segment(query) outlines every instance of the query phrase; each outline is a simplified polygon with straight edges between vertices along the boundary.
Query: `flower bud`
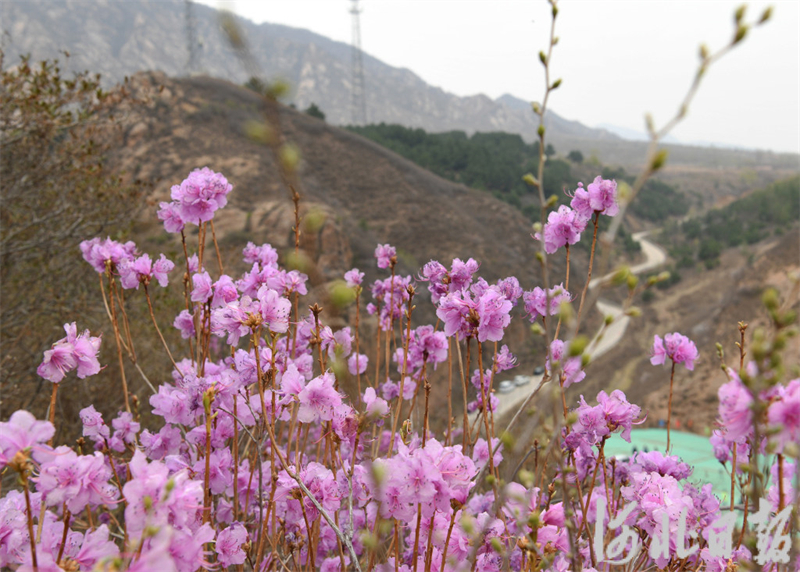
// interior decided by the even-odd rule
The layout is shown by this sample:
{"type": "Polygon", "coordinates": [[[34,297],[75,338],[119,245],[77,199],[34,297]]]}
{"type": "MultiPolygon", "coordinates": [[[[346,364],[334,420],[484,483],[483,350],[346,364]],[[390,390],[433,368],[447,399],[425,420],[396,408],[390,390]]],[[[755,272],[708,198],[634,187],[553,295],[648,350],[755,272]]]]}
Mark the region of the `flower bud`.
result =
{"type": "Polygon", "coordinates": [[[371,533],[367,530],[366,530],[361,533],[360,538],[362,545],[368,550],[373,550],[377,547],[378,541],[376,535],[371,533]]]}
{"type": "Polygon", "coordinates": [[[294,144],[287,143],[282,146],[279,151],[279,155],[282,166],[287,171],[292,172],[296,170],[300,157],[299,149],[294,144]]]}
{"type": "Polygon", "coordinates": [[[666,162],[668,154],[667,149],[661,149],[657,154],[652,161],[651,166],[652,171],[656,171],[663,167],[666,162]]]}
{"type": "Polygon", "coordinates": [[[538,135],[541,137],[544,135],[545,131],[545,129],[544,125],[540,124],[537,130],[538,135]]]}
{"type": "Polygon", "coordinates": [[[539,186],[539,182],[537,178],[532,174],[530,173],[526,173],[522,178],[525,183],[532,187],[537,187],[539,186]]]}
{"type": "Polygon", "coordinates": [[[763,293],[762,301],[765,306],[768,310],[777,310],[779,303],[778,294],[777,290],[773,288],[769,288],[763,293]]]}
{"type": "Polygon", "coordinates": [[[737,29],[734,37],[733,44],[737,44],[743,40],[746,36],[749,29],[748,25],[740,25],[737,29]]]}
{"type": "Polygon", "coordinates": [[[501,541],[498,537],[492,537],[490,542],[491,544],[492,549],[496,552],[500,554],[503,553],[504,549],[503,543],[501,541]]]}
{"type": "Polygon", "coordinates": [[[513,450],[515,443],[514,437],[508,431],[503,431],[500,436],[500,440],[505,450],[513,450]]]}
{"type": "Polygon", "coordinates": [[[570,342],[568,350],[568,355],[571,357],[576,357],[582,354],[586,348],[590,340],[585,336],[581,335],[578,336],[570,342]]]}
{"type": "Polygon", "coordinates": [[[245,135],[252,141],[263,144],[268,144],[272,142],[274,134],[269,125],[263,121],[251,120],[245,124],[245,135]]]}
{"type": "Polygon", "coordinates": [[[525,469],[521,469],[518,474],[518,478],[520,483],[524,486],[529,489],[534,486],[535,478],[535,474],[525,469]]]}
{"type": "Polygon", "coordinates": [[[770,6],[765,9],[760,18],[758,22],[758,24],[762,24],[766,22],[771,18],[772,14],[772,6],[770,6]]]}
{"type": "Polygon", "coordinates": [[[630,272],[629,266],[621,266],[616,270],[612,276],[611,282],[614,286],[618,286],[626,282],[630,272]]]}
{"type": "Polygon", "coordinates": [[[539,54],[539,58],[541,62],[543,65],[547,65],[547,57],[544,51],[540,51],[539,54]]]}
{"type": "Polygon", "coordinates": [[[561,84],[563,79],[559,78],[552,84],[551,89],[557,89],[561,84]]]}

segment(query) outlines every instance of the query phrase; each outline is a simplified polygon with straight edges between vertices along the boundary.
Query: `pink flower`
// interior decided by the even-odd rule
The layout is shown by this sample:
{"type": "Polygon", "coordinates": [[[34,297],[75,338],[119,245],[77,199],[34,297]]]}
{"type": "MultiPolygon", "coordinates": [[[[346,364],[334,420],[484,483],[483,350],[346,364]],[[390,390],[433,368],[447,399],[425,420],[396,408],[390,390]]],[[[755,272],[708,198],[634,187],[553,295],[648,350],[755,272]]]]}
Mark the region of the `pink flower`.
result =
{"type": "Polygon", "coordinates": [[[107,260],[111,262],[113,266],[117,266],[124,260],[131,260],[135,257],[136,245],[132,242],[128,242],[124,244],[114,241],[109,238],[103,240],[98,237],[88,241],[84,241],[80,243],[80,249],[85,260],[90,263],[95,270],[100,274],[105,273],[107,260]]]}
{"type": "Polygon", "coordinates": [[[570,205],[578,214],[587,220],[591,218],[594,213],[590,203],[590,199],[588,191],[584,187],[582,182],[578,182],[578,188],[574,191],[570,205]]]}
{"type": "Polygon", "coordinates": [[[248,242],[247,246],[243,249],[243,258],[245,263],[250,264],[258,263],[262,267],[266,267],[268,266],[277,268],[278,254],[276,250],[269,244],[265,244],[258,246],[251,242],[248,242]]]}
{"type": "Polygon", "coordinates": [[[37,367],[37,374],[41,377],[54,383],[59,383],[66,375],[70,371],[76,367],[77,363],[74,354],[74,348],[71,344],[61,341],[54,343],[51,349],[44,352],[44,357],[43,362],[37,367]]]}
{"type": "Polygon", "coordinates": [[[44,359],[37,369],[37,375],[54,383],[59,383],[69,371],[77,368],[77,376],[82,379],[98,373],[101,369],[97,356],[100,348],[101,338],[91,336],[88,330],[77,336],[76,324],[74,323],[64,325],[67,336],[56,342],[51,349],[44,352],[44,359]]]}
{"type": "Polygon", "coordinates": [[[469,311],[475,307],[475,303],[471,300],[469,292],[463,293],[459,291],[448,293],[445,297],[440,299],[438,308],[436,313],[437,317],[443,321],[445,335],[449,337],[458,332],[460,337],[463,338],[466,331],[469,331],[469,327],[466,321],[469,315],[469,311]]]}
{"type": "Polygon", "coordinates": [[[551,212],[548,216],[548,220],[543,229],[543,234],[536,233],[535,238],[542,240],[542,234],[544,238],[545,250],[548,254],[554,254],[560,247],[577,243],[580,239],[580,235],[585,228],[588,220],[575,211],[562,204],[556,212],[551,212]]]}
{"type": "Polygon", "coordinates": [[[560,309],[560,305],[565,302],[571,302],[572,299],[568,291],[561,284],[553,287],[549,291],[550,305],[549,312],[546,307],[548,295],[546,291],[539,287],[535,287],[532,291],[524,292],[523,299],[525,306],[525,312],[531,322],[533,322],[540,316],[556,315],[560,309]]]}
{"type": "Polygon", "coordinates": [[[478,339],[480,342],[491,341],[498,341],[502,340],[504,333],[504,328],[508,326],[511,320],[510,313],[513,304],[501,294],[493,289],[489,289],[478,299],[477,310],[479,318],[479,322],[477,330],[478,334],[478,339]]]}
{"type": "Polygon", "coordinates": [[[166,258],[164,254],[160,254],[160,258],[153,263],[152,275],[158,282],[161,287],[166,287],[168,284],[168,275],[174,268],[174,263],[166,258]]]}
{"type": "Polygon", "coordinates": [[[369,417],[374,419],[385,416],[388,413],[389,409],[387,402],[383,399],[377,396],[374,388],[369,387],[365,391],[363,398],[366,407],[365,411],[369,417]]]}
{"type": "Polygon", "coordinates": [[[800,442],[800,378],[789,382],[785,390],[781,392],[780,398],[769,405],[768,414],[769,423],[780,430],[775,437],[779,445],[779,451],[782,451],[786,444],[800,442]]]}
{"type": "Polygon", "coordinates": [[[98,452],[91,456],[79,456],[67,446],[61,446],[54,450],[51,459],[42,464],[37,483],[37,490],[45,494],[48,507],[66,503],[69,510],[74,513],[79,513],[88,505],[95,506],[111,504],[115,502],[117,489],[109,482],[112,475],[111,469],[105,462],[104,456],[98,452]]]}
{"type": "Polygon", "coordinates": [[[693,341],[677,332],[666,335],[663,341],[658,335],[654,335],[654,343],[651,356],[651,364],[656,365],[660,365],[664,363],[668,356],[675,364],[684,364],[689,371],[693,370],[693,363],[698,357],[698,351],[693,341]]]}
{"type": "Polygon", "coordinates": [[[79,412],[80,418],[83,425],[83,435],[91,438],[95,441],[101,441],[110,437],[110,431],[103,419],[101,414],[95,410],[94,406],[90,405],[79,412]]]}
{"type": "Polygon", "coordinates": [[[375,257],[377,260],[377,266],[382,269],[389,268],[392,263],[392,259],[396,259],[396,249],[388,244],[382,245],[379,244],[375,251],[375,257]]]}
{"type": "Polygon", "coordinates": [[[209,274],[205,271],[192,275],[193,289],[191,293],[191,301],[196,302],[205,303],[211,299],[213,293],[212,286],[212,282],[209,274]]]}
{"type": "Polygon", "coordinates": [[[615,180],[604,180],[601,176],[597,176],[593,182],[588,187],[589,202],[591,209],[595,212],[609,216],[614,216],[618,214],[619,208],[617,202],[617,185],[615,180]]]}
{"type": "Polygon", "coordinates": [[[191,172],[187,178],[179,185],[173,186],[171,190],[171,196],[177,207],[181,219],[186,223],[191,223],[199,226],[203,222],[209,221],[213,218],[215,211],[227,205],[227,195],[232,189],[226,178],[222,175],[214,172],[206,167],[191,172]]]}
{"type": "Polygon", "coordinates": [[[300,391],[298,398],[300,405],[297,416],[298,420],[304,423],[310,423],[320,421],[329,421],[333,420],[334,409],[342,404],[342,397],[334,388],[334,375],[327,372],[322,375],[313,379],[300,391]]]}
{"type": "Polygon", "coordinates": [[[719,400],[719,415],[721,423],[726,430],[725,439],[732,442],[749,437],[753,427],[751,406],[753,399],[751,394],[733,371],[728,370],[729,382],[721,386],[718,392],[719,400]]]}
{"type": "Polygon", "coordinates": [[[351,375],[357,375],[362,374],[366,371],[368,363],[368,356],[363,354],[359,354],[353,353],[348,359],[348,369],[351,375]]]}
{"type": "Polygon", "coordinates": [[[248,535],[247,531],[241,523],[235,522],[230,526],[220,531],[217,535],[215,545],[215,549],[219,562],[223,567],[227,567],[244,563],[246,556],[243,546],[247,541],[248,535]]]}
{"type": "Polygon", "coordinates": [[[173,322],[173,326],[181,332],[181,336],[183,339],[187,339],[195,337],[194,317],[186,310],[182,310],[173,322]]]}
{"type": "Polygon", "coordinates": [[[0,471],[19,452],[36,447],[52,438],[55,432],[53,425],[46,421],[37,421],[31,413],[23,410],[19,410],[12,414],[8,422],[0,422],[0,471]]]}
{"type": "Polygon", "coordinates": [[[179,204],[174,202],[161,202],[159,211],[157,213],[158,218],[163,221],[166,232],[171,233],[179,233],[184,229],[185,223],[182,217],[181,217],[179,204]]]}
{"type": "Polygon", "coordinates": [[[76,338],[74,345],[74,355],[77,365],[77,376],[81,379],[98,374],[101,368],[97,355],[99,353],[101,341],[101,337],[91,337],[88,330],[76,338]]]}
{"type": "Polygon", "coordinates": [[[217,282],[213,283],[213,290],[214,292],[211,307],[215,308],[223,306],[238,299],[239,293],[232,279],[227,275],[222,275],[217,282]]]}
{"type": "Polygon", "coordinates": [[[550,354],[546,361],[546,367],[548,371],[553,372],[551,368],[551,357],[554,362],[559,362],[564,378],[563,388],[567,388],[573,384],[582,381],[586,375],[582,368],[581,358],[577,356],[566,358],[566,345],[563,341],[556,339],[551,343],[550,354]]]}
{"type": "Polygon", "coordinates": [[[471,258],[464,262],[456,257],[452,263],[449,275],[450,279],[449,291],[452,292],[464,290],[468,288],[472,280],[473,276],[478,270],[480,265],[475,260],[471,258]]]}
{"type": "Polygon", "coordinates": [[[262,286],[258,291],[258,300],[260,304],[260,312],[264,321],[272,332],[277,333],[284,333],[288,331],[289,320],[288,320],[291,309],[291,302],[287,299],[280,296],[276,291],[271,289],[266,286],[262,286]]]}
{"type": "Polygon", "coordinates": [[[353,269],[345,273],[344,278],[347,285],[354,288],[361,285],[364,277],[364,273],[359,271],[357,268],[353,268],[353,269]]]}

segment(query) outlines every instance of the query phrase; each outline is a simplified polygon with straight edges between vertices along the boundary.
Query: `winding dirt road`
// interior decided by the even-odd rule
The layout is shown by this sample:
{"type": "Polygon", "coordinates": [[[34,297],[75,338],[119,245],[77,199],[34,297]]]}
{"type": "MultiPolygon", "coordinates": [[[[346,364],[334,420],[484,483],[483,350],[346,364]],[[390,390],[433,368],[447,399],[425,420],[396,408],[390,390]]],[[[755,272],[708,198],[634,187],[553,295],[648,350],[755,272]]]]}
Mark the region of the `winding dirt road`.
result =
{"type": "MultiPolygon", "coordinates": [[[[600,332],[596,334],[589,346],[589,353],[593,361],[611,350],[622,338],[629,324],[630,317],[624,315],[621,307],[609,301],[598,299],[596,303],[596,309],[604,316],[612,316],[614,320],[611,325],[606,328],[602,338],[598,339],[600,332]]],[[[644,231],[632,235],[633,240],[640,244],[645,257],[644,261],[630,268],[631,274],[638,274],[652,270],[661,266],[666,262],[667,254],[662,248],[644,238],[650,231],[644,231]]],[[[509,412],[517,409],[522,402],[539,383],[543,375],[530,376],[530,382],[504,394],[497,392],[500,402],[494,414],[495,419],[499,419],[509,412]]],[[[613,272],[605,276],[593,279],[589,284],[590,290],[613,277],[613,272]]],[[[498,384],[494,383],[495,392],[498,384]]]]}

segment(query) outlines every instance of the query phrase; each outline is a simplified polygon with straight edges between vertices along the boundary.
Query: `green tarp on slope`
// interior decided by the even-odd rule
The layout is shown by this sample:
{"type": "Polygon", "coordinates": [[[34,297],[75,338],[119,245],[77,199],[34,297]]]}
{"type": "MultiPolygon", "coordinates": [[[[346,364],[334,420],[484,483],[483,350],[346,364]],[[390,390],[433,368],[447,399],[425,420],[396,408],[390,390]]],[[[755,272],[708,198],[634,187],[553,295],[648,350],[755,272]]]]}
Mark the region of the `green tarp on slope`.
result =
{"type": "MultiPolygon", "coordinates": [[[[671,447],[671,454],[678,456],[695,470],[689,480],[696,484],[702,484],[711,483],[715,493],[723,503],[729,502],[730,494],[730,478],[729,471],[715,458],[712,447],[707,437],[696,434],[672,430],[670,435],[671,447]]],[[[638,452],[659,450],[663,453],[666,449],[667,435],[666,429],[651,428],[653,429],[634,429],[631,433],[631,444],[624,441],[619,434],[615,434],[606,442],[605,449],[606,456],[630,456],[636,448],[638,452]]]]}

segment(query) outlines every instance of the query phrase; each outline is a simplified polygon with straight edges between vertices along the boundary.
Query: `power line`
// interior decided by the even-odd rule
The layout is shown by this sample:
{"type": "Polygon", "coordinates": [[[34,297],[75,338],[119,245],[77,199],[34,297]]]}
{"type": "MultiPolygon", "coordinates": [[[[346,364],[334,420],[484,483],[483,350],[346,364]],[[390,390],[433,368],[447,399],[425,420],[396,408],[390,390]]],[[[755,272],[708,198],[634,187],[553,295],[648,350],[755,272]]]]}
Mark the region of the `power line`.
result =
{"type": "Polygon", "coordinates": [[[352,4],[350,11],[352,23],[352,50],[351,54],[352,64],[352,78],[351,89],[352,93],[351,106],[351,119],[353,125],[367,125],[367,114],[362,52],[361,48],[360,17],[361,10],[359,7],[359,0],[351,0],[352,4]]]}
{"type": "Polygon", "coordinates": [[[188,55],[188,59],[186,65],[186,75],[190,75],[198,70],[198,56],[197,51],[198,44],[196,38],[196,24],[193,11],[193,4],[192,0],[185,0],[185,27],[188,55]]]}

